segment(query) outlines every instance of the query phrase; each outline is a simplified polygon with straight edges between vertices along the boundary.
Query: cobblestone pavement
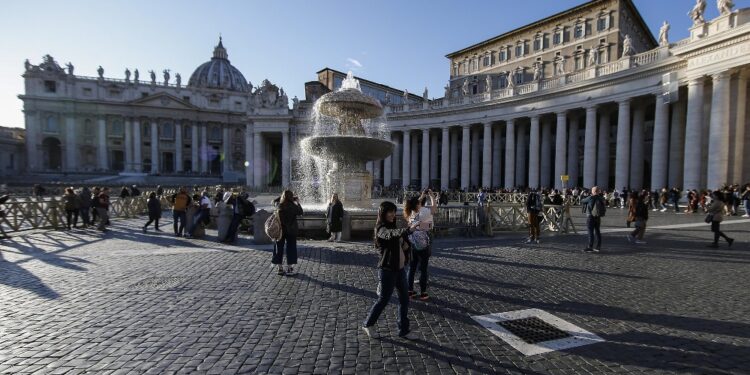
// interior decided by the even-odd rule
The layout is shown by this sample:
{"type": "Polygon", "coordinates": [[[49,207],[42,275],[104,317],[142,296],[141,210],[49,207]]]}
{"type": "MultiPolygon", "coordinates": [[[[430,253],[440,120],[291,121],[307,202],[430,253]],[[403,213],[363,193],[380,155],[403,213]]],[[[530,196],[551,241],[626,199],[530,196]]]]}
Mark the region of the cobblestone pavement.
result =
{"type": "Polygon", "coordinates": [[[602,254],[581,253],[585,235],[545,236],[541,245],[521,246],[522,233],[501,234],[492,239],[439,238],[430,262],[432,302],[411,302],[409,316],[420,337],[412,342],[396,338],[395,304],[389,305],[376,327],[382,338],[371,340],[358,329],[376,295],[376,254],[367,242],[332,244],[319,241],[300,241],[299,275],[292,277],[277,276],[270,266],[270,246],[254,246],[244,238],[237,247],[138,231],[140,221],[115,221],[113,231],[104,235],[91,231],[25,233],[0,244],[0,373],[74,374],[79,373],[316,373],[406,373],[571,374],[638,373],[750,374],[750,290],[747,286],[750,272],[750,221],[737,218],[721,227],[738,240],[732,248],[706,249],[710,233],[697,216],[653,213],[645,245],[629,245],[618,228],[624,226],[623,212],[609,209],[602,254]],[[526,357],[475,323],[470,316],[529,308],[539,308],[601,336],[606,342],[561,351],[526,357]],[[657,229],[677,224],[680,228],[657,229]]]}

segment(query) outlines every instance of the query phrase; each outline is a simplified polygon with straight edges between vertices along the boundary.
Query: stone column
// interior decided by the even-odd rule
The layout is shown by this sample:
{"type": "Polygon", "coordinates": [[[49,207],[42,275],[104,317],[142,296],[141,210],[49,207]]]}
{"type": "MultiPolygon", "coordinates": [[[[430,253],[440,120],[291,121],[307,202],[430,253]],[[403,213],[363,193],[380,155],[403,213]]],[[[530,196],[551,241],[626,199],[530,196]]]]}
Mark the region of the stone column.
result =
{"type": "MultiPolygon", "coordinates": [[[[394,141],[395,145],[394,153],[392,155],[392,179],[400,180],[402,177],[402,161],[403,141],[402,137],[398,137],[396,133],[392,133],[392,140],[394,141]]],[[[403,186],[403,181],[401,185],[403,186]]]]}
{"type": "Polygon", "coordinates": [[[283,130],[282,131],[282,162],[281,160],[282,168],[282,187],[286,188],[290,188],[291,176],[291,157],[289,137],[289,132],[288,128],[283,130]]]}
{"type": "Polygon", "coordinates": [[[682,99],[672,106],[672,111],[670,137],[668,172],[669,174],[668,183],[662,186],[655,186],[660,189],[664,187],[673,187],[683,185],[684,181],[683,175],[684,169],[685,124],[686,100],[682,99]]]}
{"type": "Polygon", "coordinates": [[[70,115],[66,117],[66,131],[65,138],[66,144],[65,161],[66,161],[64,169],[68,171],[77,171],[77,156],[78,152],[77,141],[77,131],[75,121],[75,117],[70,115]]]}
{"type": "Polygon", "coordinates": [[[529,153],[529,174],[528,187],[535,189],[539,188],[540,180],[540,127],[539,116],[535,115],[530,118],[530,130],[529,153]]]}
{"type": "Polygon", "coordinates": [[[502,186],[502,178],[501,174],[502,170],[502,130],[499,126],[495,126],[493,132],[492,157],[492,187],[497,188],[502,186]]]}
{"type": "Polygon", "coordinates": [[[480,148],[479,137],[480,135],[478,129],[473,129],[471,132],[471,150],[470,173],[470,184],[473,186],[480,186],[480,148]]]}
{"type": "Polygon", "coordinates": [[[199,127],[197,122],[193,122],[191,126],[191,172],[195,173],[200,171],[200,156],[199,152],[200,148],[199,133],[199,127]]]}
{"type": "Polygon", "coordinates": [[[411,177],[411,139],[409,130],[404,130],[402,143],[403,147],[402,166],[402,184],[405,188],[410,185],[411,177]]]}
{"type": "Polygon", "coordinates": [[[744,164],[750,164],[750,160],[744,159],[745,149],[745,138],[747,131],[746,127],[747,105],[747,94],[748,70],[741,70],[737,80],[736,105],[735,113],[733,114],[734,120],[733,126],[734,130],[733,149],[730,155],[732,156],[730,174],[731,182],[742,183],[745,181],[743,168],[744,164]]]}
{"type": "Polygon", "coordinates": [[[631,120],[630,111],[630,99],[625,99],[618,102],[618,112],[617,135],[616,153],[615,189],[622,189],[629,187],[630,158],[631,128],[630,124],[631,120]]]}
{"type": "Polygon", "coordinates": [[[133,170],[138,173],[143,173],[142,163],[143,161],[142,148],[141,124],[138,118],[133,118],[133,142],[132,146],[133,154],[132,162],[133,170]]]}
{"type": "Polygon", "coordinates": [[[492,123],[488,122],[489,123],[484,123],[483,143],[482,156],[482,187],[488,188],[492,186],[492,123]]]}
{"type": "Polygon", "coordinates": [[[253,126],[251,123],[247,123],[245,129],[245,164],[246,186],[251,187],[255,187],[254,180],[254,137],[253,126]]]}
{"type": "MultiPolygon", "coordinates": [[[[231,148],[230,129],[229,124],[224,124],[222,130],[222,174],[231,171],[231,159],[230,161],[231,148]]],[[[282,155],[284,150],[282,145],[282,155]]],[[[285,188],[287,186],[282,184],[285,188]]],[[[282,163],[283,166],[283,160],[282,163]]]]}
{"type": "Polygon", "coordinates": [[[449,127],[443,127],[441,137],[441,157],[440,168],[441,190],[446,190],[449,188],[450,174],[450,131],[449,127]]]}
{"type": "Polygon", "coordinates": [[[124,121],[124,144],[123,144],[125,160],[125,165],[124,170],[130,172],[134,171],[132,146],[133,142],[132,138],[133,128],[131,120],[127,117],[124,121]]]}
{"type": "Polygon", "coordinates": [[[160,169],[159,156],[159,139],[157,122],[152,120],[150,124],[151,126],[151,161],[152,159],[151,168],[151,173],[158,173],[160,169]]]}
{"type": "Polygon", "coordinates": [[[669,149],[669,104],[665,103],[662,95],[657,93],[656,99],[653,137],[652,156],[651,163],[652,167],[651,174],[651,184],[650,191],[659,190],[667,185],[668,172],[667,174],[668,162],[667,158],[669,149]]]}
{"type": "Polygon", "coordinates": [[[420,157],[419,150],[419,140],[418,136],[414,136],[416,137],[411,138],[411,146],[410,150],[411,152],[411,171],[410,176],[411,174],[413,180],[415,180],[415,185],[418,185],[420,183],[418,181],[420,177],[419,174],[419,155],[420,157]]]}
{"type": "Polygon", "coordinates": [[[183,164],[183,142],[182,123],[179,121],[175,121],[174,129],[175,133],[175,172],[180,173],[184,171],[183,164]]]}
{"type": "Polygon", "coordinates": [[[435,180],[439,178],[439,140],[437,132],[430,132],[430,159],[429,157],[430,164],[430,181],[435,180]]]}
{"type": "Polygon", "coordinates": [[[611,147],[610,136],[610,128],[611,120],[610,113],[606,111],[601,111],[605,113],[600,114],[598,137],[597,172],[596,184],[601,188],[607,190],[609,189],[610,163],[610,151],[611,147]]]}
{"type": "Polygon", "coordinates": [[[504,184],[506,189],[513,189],[515,185],[515,132],[514,119],[506,120],[506,136],[505,159],[505,179],[504,184]]]}
{"type": "Polygon", "coordinates": [[[713,75],[713,90],[711,106],[711,115],[709,133],[708,158],[707,179],[707,187],[711,189],[717,189],[728,183],[729,155],[729,129],[728,125],[729,119],[730,83],[730,77],[729,72],[725,71],[713,75]]]}
{"type": "Polygon", "coordinates": [[[564,111],[557,113],[555,147],[555,157],[553,181],[556,188],[561,190],[565,188],[560,176],[568,174],[567,165],[567,113],[564,111]]]}
{"type": "Polygon", "coordinates": [[[583,176],[583,186],[586,188],[590,188],[596,185],[597,181],[597,106],[586,107],[586,117],[584,141],[584,153],[583,176]]]}
{"type": "Polygon", "coordinates": [[[542,142],[541,140],[540,165],[540,185],[544,188],[548,188],[552,186],[551,175],[553,171],[552,170],[552,129],[551,118],[547,117],[542,123],[541,130],[541,134],[542,142]]]}
{"type": "MultiPolygon", "coordinates": [[[[40,117],[38,112],[35,112],[24,110],[25,118],[25,124],[26,134],[25,138],[26,156],[26,162],[28,167],[28,171],[34,171],[41,168],[38,158],[39,152],[37,152],[38,137],[38,133],[41,127],[39,119],[40,117]]],[[[101,163],[102,158],[99,158],[101,163]]]]}
{"type": "MultiPolygon", "coordinates": [[[[450,138],[450,181],[458,181],[459,177],[459,145],[458,132],[454,129],[452,132],[449,128],[450,138]]],[[[458,186],[460,188],[462,187],[458,186]]]]}
{"type": "Polygon", "coordinates": [[[470,184],[470,144],[471,130],[470,125],[462,125],[462,135],[461,158],[461,181],[460,188],[468,191],[470,184]]]}
{"type": "Polygon", "coordinates": [[[201,172],[206,173],[209,171],[209,153],[207,141],[207,124],[203,123],[201,126],[200,147],[201,172]]]}
{"type": "Polygon", "coordinates": [[[527,162],[529,141],[529,132],[527,131],[525,126],[518,128],[518,131],[516,135],[516,165],[515,169],[516,173],[516,183],[520,185],[527,181],[528,171],[527,162]]]}
{"type": "MultiPolygon", "coordinates": [[[[393,157],[392,155],[384,159],[383,166],[383,186],[386,187],[390,186],[392,183],[392,169],[393,157]]],[[[390,133],[389,138],[395,145],[396,143],[394,138],[393,133],[390,133]]],[[[397,152],[397,148],[395,146],[394,149],[393,154],[397,152]]]]}
{"type": "Polygon", "coordinates": [[[254,140],[253,151],[254,154],[253,159],[254,170],[253,171],[253,181],[256,187],[260,189],[264,188],[265,167],[263,151],[263,134],[256,129],[253,136],[254,140]]]}
{"type": "Polygon", "coordinates": [[[685,135],[684,160],[684,177],[683,190],[701,189],[701,170],[703,169],[701,144],[703,136],[702,124],[703,122],[703,101],[704,81],[702,77],[696,79],[692,79],[688,84],[688,103],[685,135]]]}
{"type": "Polygon", "coordinates": [[[573,115],[570,119],[568,136],[567,169],[569,177],[568,187],[573,187],[578,186],[579,176],[579,163],[578,140],[579,120],[579,116],[573,115]]]}
{"type": "Polygon", "coordinates": [[[634,107],[633,116],[631,146],[630,173],[629,187],[633,190],[639,190],[643,188],[644,150],[644,126],[645,116],[644,103],[640,103],[634,107]]]}
{"type": "Polygon", "coordinates": [[[421,176],[421,180],[422,188],[427,188],[430,184],[430,144],[430,129],[422,129],[422,145],[421,176]]]}
{"type": "Polygon", "coordinates": [[[100,116],[98,119],[98,147],[97,149],[98,167],[101,170],[109,170],[107,141],[106,120],[104,116],[100,116]]]}

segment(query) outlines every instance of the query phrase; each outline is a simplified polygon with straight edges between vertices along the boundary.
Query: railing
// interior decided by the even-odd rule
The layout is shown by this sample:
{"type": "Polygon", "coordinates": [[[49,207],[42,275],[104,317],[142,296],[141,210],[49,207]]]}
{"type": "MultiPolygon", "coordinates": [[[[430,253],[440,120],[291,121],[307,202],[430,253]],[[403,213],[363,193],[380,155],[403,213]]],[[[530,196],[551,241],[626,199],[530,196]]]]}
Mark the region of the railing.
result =
{"type": "Polygon", "coordinates": [[[522,95],[538,91],[536,83],[528,83],[530,84],[526,84],[517,86],[515,91],[518,95],[522,95]]]}
{"type": "Polygon", "coordinates": [[[581,70],[574,73],[569,74],[566,78],[566,82],[569,84],[580,82],[586,80],[588,77],[588,71],[586,70],[581,70]]]}
{"type": "MultiPolygon", "coordinates": [[[[485,197],[486,201],[492,203],[515,204],[525,204],[528,194],[524,193],[485,193],[485,197]]],[[[478,192],[469,192],[451,191],[446,193],[449,202],[457,202],[462,203],[467,202],[474,203],[478,202],[478,192]]],[[[582,198],[580,195],[569,195],[563,199],[572,206],[579,206],[582,198]]],[[[422,192],[416,191],[405,191],[403,194],[404,200],[420,196],[422,192]]]]}
{"type": "Polygon", "coordinates": [[[657,61],[660,55],[660,49],[655,49],[633,56],[633,62],[636,66],[640,66],[650,64],[657,61]]]}
{"type": "Polygon", "coordinates": [[[433,108],[438,108],[443,106],[444,99],[442,98],[438,99],[436,99],[431,101],[429,105],[433,108]]]}
{"type": "Polygon", "coordinates": [[[545,79],[540,82],[541,91],[542,90],[544,90],[553,89],[561,86],[559,77],[553,77],[551,78],[545,79]]]}
{"type": "Polygon", "coordinates": [[[618,60],[610,63],[599,66],[597,70],[598,76],[613,74],[622,70],[622,60],[618,60]]]}
{"type": "MultiPolygon", "coordinates": [[[[491,236],[496,232],[503,231],[517,231],[529,227],[529,218],[524,205],[514,204],[493,205],[489,204],[484,209],[485,218],[484,227],[484,234],[491,236]]],[[[571,231],[577,232],[570,216],[570,205],[565,204],[563,205],[545,205],[540,214],[540,231],[545,232],[568,233],[571,231]]]]}

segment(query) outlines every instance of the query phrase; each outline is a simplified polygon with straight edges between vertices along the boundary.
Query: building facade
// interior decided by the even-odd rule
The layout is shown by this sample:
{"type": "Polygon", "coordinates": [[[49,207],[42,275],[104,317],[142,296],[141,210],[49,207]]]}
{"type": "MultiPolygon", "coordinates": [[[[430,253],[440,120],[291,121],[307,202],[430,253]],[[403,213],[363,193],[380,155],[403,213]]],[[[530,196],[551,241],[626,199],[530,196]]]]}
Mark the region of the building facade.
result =
{"type": "MultiPolygon", "coordinates": [[[[430,100],[426,91],[420,96],[360,78],[364,92],[382,101],[396,152],[389,158],[369,164],[376,184],[444,188],[601,186],[607,189],[680,187],[684,189],[714,188],[726,183],[741,183],[750,180],[750,155],[747,106],[748,70],[750,63],[750,9],[732,10],[731,2],[717,1],[721,16],[711,20],[704,19],[705,1],[699,1],[689,14],[693,21],[689,39],[669,41],[669,24],[665,22],[655,39],[630,0],[593,0],[572,9],[449,54],[450,77],[443,97],[430,100]]],[[[305,84],[305,99],[293,98],[291,110],[283,90],[267,81],[255,88],[230,64],[221,40],[210,61],[198,67],[184,87],[179,77],[172,83],[167,70],[161,83],[151,71],[149,80],[140,82],[137,73],[126,72],[125,79],[104,78],[102,68],[98,77],[75,76],[71,64],[66,71],[48,55],[40,65],[26,64],[24,106],[28,163],[30,171],[51,170],[222,176],[225,181],[242,181],[257,188],[294,184],[299,141],[311,132],[310,115],[314,100],[337,87],[346,74],[327,68],[317,72],[318,80],[305,84]]]]}
{"type": "Polygon", "coordinates": [[[24,152],[25,142],[25,133],[24,129],[18,128],[0,127],[0,176],[12,176],[19,175],[24,169],[25,162],[24,158],[26,153],[24,152]]]}

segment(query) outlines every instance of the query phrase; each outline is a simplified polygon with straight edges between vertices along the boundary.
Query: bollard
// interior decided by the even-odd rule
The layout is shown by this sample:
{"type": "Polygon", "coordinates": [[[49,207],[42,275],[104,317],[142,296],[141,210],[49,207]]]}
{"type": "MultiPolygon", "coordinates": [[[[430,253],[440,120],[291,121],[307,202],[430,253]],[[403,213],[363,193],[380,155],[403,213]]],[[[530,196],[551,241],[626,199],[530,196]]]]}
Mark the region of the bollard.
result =
{"type": "Polygon", "coordinates": [[[218,211],[216,220],[217,226],[217,236],[219,241],[225,241],[227,236],[228,231],[232,220],[233,214],[233,206],[222,202],[217,205],[218,211]]]}
{"type": "Polygon", "coordinates": [[[272,214],[262,209],[253,214],[253,240],[254,244],[271,244],[272,242],[265,232],[265,223],[268,218],[272,214]]]}
{"type": "Polygon", "coordinates": [[[344,210],[344,212],[342,220],[342,229],[341,240],[344,241],[350,241],[351,239],[351,216],[348,211],[344,210]]]}

